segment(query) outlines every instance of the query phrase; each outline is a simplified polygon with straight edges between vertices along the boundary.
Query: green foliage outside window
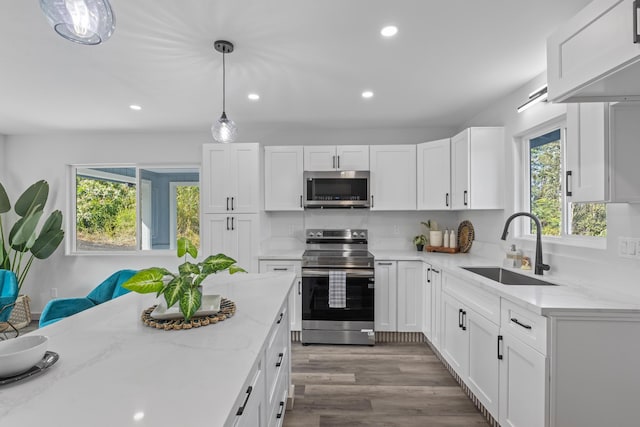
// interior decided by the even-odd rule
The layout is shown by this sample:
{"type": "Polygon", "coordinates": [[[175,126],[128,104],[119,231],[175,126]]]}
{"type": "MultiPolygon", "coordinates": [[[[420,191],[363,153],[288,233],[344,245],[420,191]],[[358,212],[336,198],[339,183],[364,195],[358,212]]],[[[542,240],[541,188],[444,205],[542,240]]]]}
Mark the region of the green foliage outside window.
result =
{"type": "Polygon", "coordinates": [[[199,224],[199,214],[200,196],[199,187],[196,185],[187,186],[183,185],[176,188],[177,210],[177,238],[187,238],[195,247],[200,247],[199,224]]]}

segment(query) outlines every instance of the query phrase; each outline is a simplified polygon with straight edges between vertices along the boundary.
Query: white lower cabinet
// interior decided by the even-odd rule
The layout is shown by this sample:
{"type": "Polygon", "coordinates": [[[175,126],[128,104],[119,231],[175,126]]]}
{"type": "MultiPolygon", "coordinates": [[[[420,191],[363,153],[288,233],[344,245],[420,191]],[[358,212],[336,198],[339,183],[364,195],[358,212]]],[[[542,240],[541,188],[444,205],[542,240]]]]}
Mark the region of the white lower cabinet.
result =
{"type": "Polygon", "coordinates": [[[377,261],[375,264],[375,281],[376,279],[374,294],[374,323],[375,331],[396,331],[397,323],[396,315],[397,309],[397,261],[377,261]]]}
{"type": "Polygon", "coordinates": [[[423,272],[424,266],[421,261],[397,261],[397,331],[402,332],[421,332],[423,319],[423,292],[424,288],[423,279],[423,272]]]}
{"type": "Polygon", "coordinates": [[[292,272],[296,273],[296,281],[289,297],[289,309],[290,327],[292,331],[301,331],[302,313],[302,287],[301,264],[301,260],[260,260],[259,265],[259,273],[270,272],[292,272]]]}
{"type": "Polygon", "coordinates": [[[259,214],[237,214],[233,215],[223,214],[203,214],[202,233],[202,246],[205,253],[213,255],[220,253],[224,253],[237,261],[237,264],[249,272],[254,272],[258,271],[258,265],[257,258],[260,239],[258,221],[259,223],[259,214]]]}
{"type": "Polygon", "coordinates": [[[265,388],[265,377],[263,367],[264,360],[261,358],[254,369],[250,377],[252,379],[247,387],[245,392],[240,399],[240,403],[237,407],[236,417],[233,423],[233,427],[256,427],[265,426],[266,410],[266,402],[264,390],[265,388]]]}

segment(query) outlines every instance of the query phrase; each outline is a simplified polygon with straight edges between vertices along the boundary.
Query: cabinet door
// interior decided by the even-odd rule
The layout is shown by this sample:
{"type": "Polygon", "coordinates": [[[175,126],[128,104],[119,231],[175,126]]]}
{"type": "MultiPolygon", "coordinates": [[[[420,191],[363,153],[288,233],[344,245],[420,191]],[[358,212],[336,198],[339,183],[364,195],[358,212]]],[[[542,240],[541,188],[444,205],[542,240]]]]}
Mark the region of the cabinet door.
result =
{"type": "Polygon", "coordinates": [[[257,427],[266,426],[267,418],[266,407],[267,405],[265,397],[265,377],[261,359],[257,370],[254,375],[249,387],[245,391],[242,402],[244,404],[236,410],[241,410],[240,416],[237,414],[232,427],[257,427]]]}
{"type": "Polygon", "coordinates": [[[609,147],[608,104],[604,103],[585,103],[581,104],[567,104],[567,113],[566,158],[567,165],[566,175],[566,192],[571,202],[600,202],[607,201],[609,197],[607,184],[608,178],[609,147]]]}
{"type": "Polygon", "coordinates": [[[441,347],[442,321],[442,279],[441,270],[438,269],[431,266],[431,276],[430,276],[432,295],[431,300],[432,306],[431,310],[432,314],[432,319],[431,323],[432,331],[432,337],[431,342],[439,351],[441,347]]]}
{"type": "Polygon", "coordinates": [[[394,261],[380,261],[375,263],[375,280],[374,303],[375,309],[374,313],[375,321],[375,331],[397,331],[396,315],[397,293],[397,263],[394,261]]]}
{"type": "Polygon", "coordinates": [[[416,145],[382,145],[380,146],[370,146],[371,178],[370,184],[371,194],[371,210],[416,210],[416,145]]]}
{"type": "MultiPolygon", "coordinates": [[[[245,143],[241,144],[230,144],[231,149],[228,169],[231,180],[230,184],[231,210],[235,213],[258,213],[259,207],[259,144],[255,143],[245,143]]],[[[218,181],[213,185],[221,185],[218,181]]]]}
{"type": "Polygon", "coordinates": [[[422,332],[423,308],[423,263],[420,261],[397,261],[397,331],[402,332],[422,332]]]}
{"type": "Polygon", "coordinates": [[[231,183],[231,178],[228,174],[229,154],[229,149],[227,145],[219,144],[203,144],[202,171],[201,204],[204,213],[220,213],[230,211],[231,193],[234,187],[231,183]]]}
{"type": "Polygon", "coordinates": [[[467,377],[468,359],[468,336],[464,318],[466,309],[462,303],[444,291],[442,294],[442,322],[441,353],[453,368],[463,379],[467,377]]]}
{"type": "Polygon", "coordinates": [[[636,42],[632,36],[638,33],[638,28],[633,28],[636,11],[633,0],[598,0],[593,1],[553,33],[547,41],[547,72],[549,99],[555,102],[576,102],[618,100],[639,99],[640,87],[638,80],[638,60],[640,56],[640,44],[636,42]]]}
{"type": "Polygon", "coordinates": [[[502,427],[544,427],[546,423],[546,389],[547,365],[545,356],[508,334],[503,334],[502,351],[502,358],[500,362],[499,413],[499,422],[502,427]]]}
{"type": "Polygon", "coordinates": [[[467,209],[502,209],[504,196],[503,184],[505,179],[504,166],[504,127],[473,127],[469,129],[468,152],[468,184],[467,209]]]}
{"type": "Polygon", "coordinates": [[[222,214],[208,214],[203,216],[202,233],[202,246],[204,249],[204,253],[213,255],[219,253],[223,253],[234,258],[236,253],[232,253],[230,230],[231,226],[231,216],[222,214]]]}
{"type": "Polygon", "coordinates": [[[343,146],[337,146],[336,151],[337,159],[336,166],[338,170],[368,171],[370,166],[369,157],[369,146],[365,145],[345,145],[343,146]]]}
{"type": "Polygon", "coordinates": [[[230,252],[235,254],[234,258],[237,262],[237,264],[249,272],[258,272],[258,263],[257,258],[260,239],[258,221],[258,214],[245,214],[243,215],[235,215],[231,217],[230,244],[230,252]]]}
{"type": "Polygon", "coordinates": [[[499,416],[498,410],[499,392],[499,362],[497,350],[499,326],[471,310],[467,311],[466,321],[469,343],[469,362],[467,378],[465,382],[474,394],[496,420],[499,416]]]}
{"type": "Polygon", "coordinates": [[[431,265],[423,264],[423,289],[422,294],[423,298],[422,305],[422,332],[429,341],[432,341],[432,318],[433,314],[432,297],[433,292],[431,280],[432,274],[431,265]]]}
{"type": "Polygon", "coordinates": [[[451,138],[451,199],[452,209],[458,210],[469,209],[469,138],[470,130],[468,129],[451,138]]]}
{"type": "Polygon", "coordinates": [[[337,167],[336,146],[304,146],[304,171],[331,171],[336,170],[337,167]]]}
{"type": "Polygon", "coordinates": [[[297,260],[270,261],[264,260],[259,262],[259,269],[260,273],[269,272],[295,272],[297,275],[296,282],[289,295],[289,308],[290,326],[292,331],[301,331],[302,311],[302,291],[301,266],[301,262],[297,260]]]}
{"type": "Polygon", "coordinates": [[[302,199],[303,195],[303,148],[300,146],[294,146],[278,147],[270,146],[265,148],[265,210],[274,211],[303,211],[302,199]]]}
{"type": "Polygon", "coordinates": [[[637,140],[640,133],[640,103],[634,102],[632,103],[617,103],[610,106],[610,133],[611,137],[610,148],[610,183],[611,187],[610,194],[611,202],[640,202],[640,169],[637,164],[640,157],[640,145],[637,140]]]}
{"type": "Polygon", "coordinates": [[[417,146],[417,210],[446,210],[451,209],[451,157],[450,153],[451,147],[451,141],[448,137],[447,139],[424,143],[417,146]]]}

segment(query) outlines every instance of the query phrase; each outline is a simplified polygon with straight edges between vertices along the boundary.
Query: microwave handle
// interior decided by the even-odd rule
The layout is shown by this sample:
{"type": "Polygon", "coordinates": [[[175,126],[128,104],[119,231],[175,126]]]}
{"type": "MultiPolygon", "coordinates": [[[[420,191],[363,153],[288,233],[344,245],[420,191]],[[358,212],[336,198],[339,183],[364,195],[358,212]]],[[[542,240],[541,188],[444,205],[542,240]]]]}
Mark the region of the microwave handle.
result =
{"type": "Polygon", "coordinates": [[[302,209],[303,205],[303,197],[304,196],[300,195],[300,206],[302,209]]]}
{"type": "Polygon", "coordinates": [[[371,195],[371,208],[375,207],[374,206],[374,195],[371,195]]]}

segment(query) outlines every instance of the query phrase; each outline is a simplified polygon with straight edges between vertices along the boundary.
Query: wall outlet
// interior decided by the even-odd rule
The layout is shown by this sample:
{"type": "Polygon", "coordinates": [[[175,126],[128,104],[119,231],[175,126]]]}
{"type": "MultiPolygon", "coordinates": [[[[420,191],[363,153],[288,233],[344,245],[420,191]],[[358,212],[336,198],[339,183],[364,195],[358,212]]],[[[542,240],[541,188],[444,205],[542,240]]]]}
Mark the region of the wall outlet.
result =
{"type": "Polygon", "coordinates": [[[400,234],[400,229],[399,224],[398,226],[397,224],[393,226],[393,235],[397,236],[398,235],[400,234]]]}
{"type": "Polygon", "coordinates": [[[56,288],[51,288],[50,290],[50,294],[51,298],[57,298],[58,296],[58,289],[56,288]]]}
{"type": "Polygon", "coordinates": [[[624,237],[618,237],[618,256],[624,258],[640,259],[640,238],[624,237]]]}

